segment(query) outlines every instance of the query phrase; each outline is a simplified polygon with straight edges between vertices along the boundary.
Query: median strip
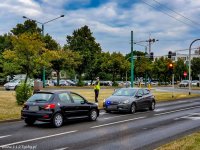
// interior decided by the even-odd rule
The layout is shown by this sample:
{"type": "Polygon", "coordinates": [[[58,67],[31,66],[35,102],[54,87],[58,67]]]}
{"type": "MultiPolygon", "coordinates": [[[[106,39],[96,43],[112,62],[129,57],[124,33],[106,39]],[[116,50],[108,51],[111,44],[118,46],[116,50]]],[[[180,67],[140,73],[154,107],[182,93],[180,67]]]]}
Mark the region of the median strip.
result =
{"type": "Polygon", "coordinates": [[[106,124],[104,124],[96,126],[90,127],[91,128],[97,128],[111,125],[116,124],[127,122],[136,120],[146,118],[144,117],[137,117],[139,118],[134,118],[120,121],[110,123],[106,124]]]}
{"type": "Polygon", "coordinates": [[[48,138],[53,137],[54,137],[67,134],[76,132],[79,130],[73,130],[75,131],[70,131],[57,134],[47,136],[36,138],[31,139],[17,142],[12,143],[3,145],[0,145],[0,148],[4,148],[9,146],[23,143],[30,142],[34,141],[48,138]]]}

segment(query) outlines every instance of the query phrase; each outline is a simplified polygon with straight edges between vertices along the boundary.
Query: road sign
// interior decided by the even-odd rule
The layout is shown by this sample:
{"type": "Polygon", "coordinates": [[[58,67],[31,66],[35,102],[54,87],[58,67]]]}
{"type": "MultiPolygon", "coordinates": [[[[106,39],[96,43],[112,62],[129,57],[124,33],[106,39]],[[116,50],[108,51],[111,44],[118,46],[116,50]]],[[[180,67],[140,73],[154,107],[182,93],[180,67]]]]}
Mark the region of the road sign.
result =
{"type": "Polygon", "coordinates": [[[183,74],[185,78],[187,76],[187,72],[185,72],[183,74]]]}

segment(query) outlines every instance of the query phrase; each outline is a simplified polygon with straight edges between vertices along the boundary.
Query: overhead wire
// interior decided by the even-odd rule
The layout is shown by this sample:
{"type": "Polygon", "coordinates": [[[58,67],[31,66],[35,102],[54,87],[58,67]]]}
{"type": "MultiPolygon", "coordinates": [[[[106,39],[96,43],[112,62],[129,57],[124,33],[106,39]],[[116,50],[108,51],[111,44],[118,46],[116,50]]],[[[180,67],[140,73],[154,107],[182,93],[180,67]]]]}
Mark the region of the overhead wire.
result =
{"type": "Polygon", "coordinates": [[[196,24],[200,25],[200,23],[197,22],[185,16],[180,13],[177,12],[172,9],[161,3],[156,0],[152,0],[157,3],[161,6],[167,9],[180,16],[186,19],[195,24],[196,24]]]}
{"type": "Polygon", "coordinates": [[[194,24],[190,24],[178,19],[170,14],[169,14],[165,11],[150,4],[143,0],[141,0],[142,2],[151,7],[155,9],[157,9],[164,14],[182,23],[186,25],[194,27],[200,30],[200,28],[197,26],[192,25],[194,24]]]}

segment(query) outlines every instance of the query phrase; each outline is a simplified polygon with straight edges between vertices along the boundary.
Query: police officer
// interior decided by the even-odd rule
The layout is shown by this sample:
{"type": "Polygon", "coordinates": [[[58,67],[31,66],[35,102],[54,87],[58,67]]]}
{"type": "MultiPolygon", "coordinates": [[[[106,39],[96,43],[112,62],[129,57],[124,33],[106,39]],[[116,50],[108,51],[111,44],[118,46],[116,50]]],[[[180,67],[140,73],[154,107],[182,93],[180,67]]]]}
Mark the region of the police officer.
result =
{"type": "Polygon", "coordinates": [[[99,77],[98,78],[97,76],[96,81],[94,85],[95,98],[95,102],[98,103],[98,97],[100,88],[100,84],[99,77]]]}

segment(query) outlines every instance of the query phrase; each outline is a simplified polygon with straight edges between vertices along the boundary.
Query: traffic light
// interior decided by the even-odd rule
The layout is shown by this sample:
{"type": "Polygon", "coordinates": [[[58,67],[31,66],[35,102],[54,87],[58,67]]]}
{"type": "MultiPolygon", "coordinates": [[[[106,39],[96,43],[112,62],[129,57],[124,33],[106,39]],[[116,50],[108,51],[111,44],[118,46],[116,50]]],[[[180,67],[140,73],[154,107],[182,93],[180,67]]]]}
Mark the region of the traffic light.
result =
{"type": "Polygon", "coordinates": [[[168,58],[171,59],[172,55],[172,51],[169,51],[168,54],[168,58]]]}
{"type": "Polygon", "coordinates": [[[150,60],[152,60],[153,62],[154,58],[154,53],[152,51],[150,54],[150,60]]]}
{"type": "Polygon", "coordinates": [[[173,70],[174,68],[173,63],[171,63],[168,65],[169,73],[172,74],[173,74],[173,70]]]}

